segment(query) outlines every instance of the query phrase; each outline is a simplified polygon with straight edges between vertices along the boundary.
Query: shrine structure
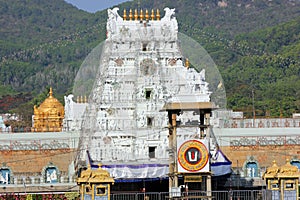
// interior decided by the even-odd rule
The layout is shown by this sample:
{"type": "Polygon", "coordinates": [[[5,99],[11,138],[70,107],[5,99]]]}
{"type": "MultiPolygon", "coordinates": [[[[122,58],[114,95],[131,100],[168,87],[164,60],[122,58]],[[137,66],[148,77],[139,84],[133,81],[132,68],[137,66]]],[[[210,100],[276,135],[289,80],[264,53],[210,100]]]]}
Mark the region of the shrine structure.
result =
{"type": "Polygon", "coordinates": [[[38,108],[35,104],[34,107],[34,112],[33,123],[32,132],[58,132],[62,131],[62,124],[64,117],[64,107],[53,95],[52,87],[51,89],[50,87],[49,95],[38,108]]]}
{"type": "MultiPolygon", "coordinates": [[[[103,46],[98,66],[97,76],[87,102],[80,129],[81,133],[78,148],[78,156],[75,163],[78,172],[85,168],[87,163],[94,169],[98,168],[99,162],[114,178],[117,183],[128,182],[164,180],[169,181],[169,155],[177,150],[170,150],[169,143],[168,116],[167,112],[160,112],[166,104],[175,102],[184,105],[195,103],[214,104],[211,100],[212,92],[206,79],[207,74],[213,66],[208,63],[192,67],[193,64],[188,57],[184,56],[182,46],[184,42],[178,37],[178,25],[175,16],[175,9],[165,8],[165,14],[162,18],[159,11],[140,11],[134,10],[124,11],[123,18],[118,14],[118,8],[108,9],[107,32],[107,38],[103,46]]],[[[178,126],[185,126],[185,128],[177,129],[176,139],[182,141],[197,140],[204,131],[198,115],[192,112],[185,112],[176,119],[178,126]]],[[[215,165],[206,165],[206,172],[212,172],[214,176],[230,173],[231,162],[227,160],[219,149],[214,137],[205,137],[207,154],[214,154],[214,160],[209,162],[219,163],[215,165]]],[[[65,98],[70,101],[64,106],[70,108],[66,114],[74,112],[74,102],[71,96],[65,98]]],[[[76,125],[70,120],[69,125],[76,125]]],[[[210,86],[216,90],[217,85],[210,86]]],[[[182,179],[175,187],[180,186],[182,179]]],[[[217,80],[217,75],[211,75],[217,80]]],[[[69,129],[78,129],[70,126],[69,129]]],[[[206,59],[205,55],[201,55],[206,59]]]]}

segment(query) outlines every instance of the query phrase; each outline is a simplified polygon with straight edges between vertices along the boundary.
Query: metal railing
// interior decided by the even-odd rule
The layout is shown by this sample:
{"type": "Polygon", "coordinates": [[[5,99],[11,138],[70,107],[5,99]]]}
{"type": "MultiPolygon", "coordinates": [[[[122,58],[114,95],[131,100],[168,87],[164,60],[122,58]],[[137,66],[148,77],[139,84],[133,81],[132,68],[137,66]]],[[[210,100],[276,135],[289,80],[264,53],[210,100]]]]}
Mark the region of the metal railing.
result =
{"type": "Polygon", "coordinates": [[[201,191],[193,192],[171,193],[167,192],[139,193],[121,193],[111,194],[111,200],[163,200],[170,199],[191,200],[200,199],[223,200],[267,200],[266,191],[267,190],[234,190],[230,191],[212,191],[210,196],[205,192],[201,191]]]}

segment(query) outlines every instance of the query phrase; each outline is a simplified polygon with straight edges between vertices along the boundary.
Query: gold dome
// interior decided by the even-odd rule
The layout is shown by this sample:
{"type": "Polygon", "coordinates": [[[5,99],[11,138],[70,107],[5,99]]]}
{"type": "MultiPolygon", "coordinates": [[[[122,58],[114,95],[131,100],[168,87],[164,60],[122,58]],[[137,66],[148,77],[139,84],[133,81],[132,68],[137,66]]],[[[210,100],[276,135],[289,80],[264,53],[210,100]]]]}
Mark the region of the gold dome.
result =
{"type": "Polygon", "coordinates": [[[32,131],[37,132],[48,132],[61,131],[62,127],[62,123],[64,116],[64,107],[54,96],[53,98],[53,93],[52,88],[50,88],[49,95],[39,107],[38,108],[35,104],[34,109],[34,123],[32,131]]]}
{"type": "Polygon", "coordinates": [[[49,95],[44,101],[38,108],[39,112],[49,113],[53,112],[57,112],[58,115],[64,115],[64,107],[54,96],[53,98],[53,93],[52,88],[50,88],[49,95]]]}

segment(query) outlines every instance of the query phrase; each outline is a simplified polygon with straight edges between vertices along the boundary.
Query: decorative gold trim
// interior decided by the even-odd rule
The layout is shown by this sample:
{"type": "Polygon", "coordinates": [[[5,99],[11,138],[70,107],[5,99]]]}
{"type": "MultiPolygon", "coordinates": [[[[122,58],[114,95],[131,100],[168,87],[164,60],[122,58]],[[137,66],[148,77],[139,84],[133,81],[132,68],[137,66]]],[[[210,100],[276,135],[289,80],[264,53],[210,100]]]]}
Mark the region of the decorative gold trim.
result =
{"type": "Polygon", "coordinates": [[[145,18],[148,22],[149,19],[149,16],[148,9],[146,9],[145,18]]]}
{"type": "Polygon", "coordinates": [[[131,21],[133,16],[132,13],[132,9],[130,9],[129,14],[129,20],[131,21]]]}
{"type": "Polygon", "coordinates": [[[138,18],[138,14],[137,9],[135,9],[134,16],[134,17],[137,22],[138,18]]]}
{"type": "Polygon", "coordinates": [[[144,16],[143,14],[143,10],[141,8],[140,13],[140,20],[143,20],[144,16]]]}
{"type": "Polygon", "coordinates": [[[152,8],[151,15],[151,20],[153,21],[155,19],[154,10],[152,8]]]}
{"type": "Polygon", "coordinates": [[[160,18],[160,14],[159,9],[157,9],[156,20],[158,20],[159,22],[160,18]]]}
{"type": "Polygon", "coordinates": [[[127,17],[126,13],[126,9],[124,9],[123,14],[123,19],[125,22],[127,17]]]}

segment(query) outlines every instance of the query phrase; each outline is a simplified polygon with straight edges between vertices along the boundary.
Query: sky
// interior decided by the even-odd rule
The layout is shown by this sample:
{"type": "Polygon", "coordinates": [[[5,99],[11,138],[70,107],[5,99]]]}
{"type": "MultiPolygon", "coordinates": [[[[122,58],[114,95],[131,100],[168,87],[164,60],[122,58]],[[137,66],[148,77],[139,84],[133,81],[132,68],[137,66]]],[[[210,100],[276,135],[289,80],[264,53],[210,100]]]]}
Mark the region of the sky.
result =
{"type": "Polygon", "coordinates": [[[93,13],[100,10],[106,9],[106,8],[114,6],[127,1],[129,0],[64,0],[67,2],[72,4],[78,8],[89,12],[93,13]]]}

